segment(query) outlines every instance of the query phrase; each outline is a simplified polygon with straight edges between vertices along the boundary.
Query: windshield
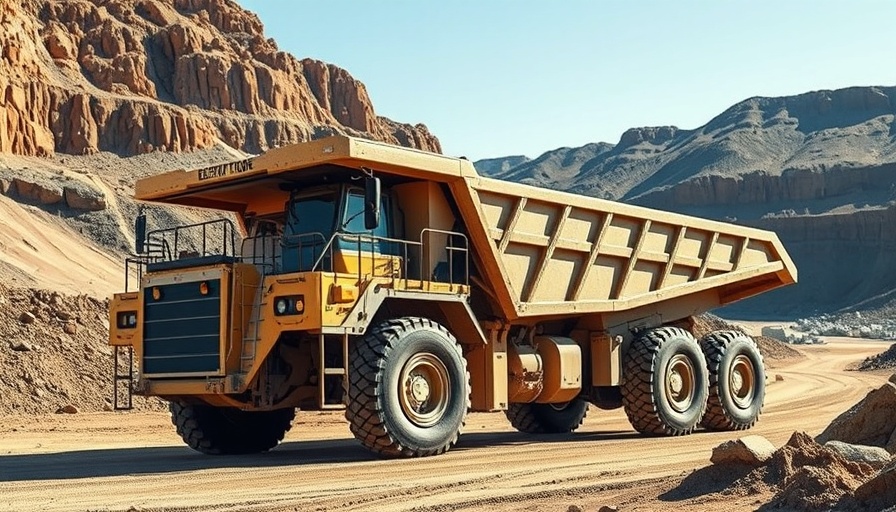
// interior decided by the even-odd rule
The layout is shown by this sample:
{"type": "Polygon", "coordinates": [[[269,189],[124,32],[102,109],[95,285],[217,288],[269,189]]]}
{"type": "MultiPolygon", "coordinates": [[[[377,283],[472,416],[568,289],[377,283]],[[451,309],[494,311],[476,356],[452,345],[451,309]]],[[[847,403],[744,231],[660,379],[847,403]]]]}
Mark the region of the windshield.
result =
{"type": "Polygon", "coordinates": [[[315,236],[317,234],[326,241],[332,234],[338,197],[334,191],[319,195],[297,199],[290,205],[285,232],[286,237],[302,236],[302,238],[315,236]]]}
{"type": "Polygon", "coordinates": [[[312,269],[315,263],[322,255],[327,242],[333,233],[339,196],[335,190],[317,195],[297,198],[289,206],[284,233],[282,240],[283,252],[282,268],[284,272],[301,271],[307,271],[312,269]]]}

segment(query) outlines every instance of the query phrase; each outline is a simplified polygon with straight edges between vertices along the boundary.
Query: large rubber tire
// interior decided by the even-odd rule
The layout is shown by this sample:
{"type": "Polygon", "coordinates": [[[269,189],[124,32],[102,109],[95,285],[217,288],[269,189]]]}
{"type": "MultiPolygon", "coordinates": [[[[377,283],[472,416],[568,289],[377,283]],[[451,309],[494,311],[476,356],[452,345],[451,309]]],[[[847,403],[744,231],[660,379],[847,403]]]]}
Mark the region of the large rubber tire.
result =
{"type": "Polygon", "coordinates": [[[727,431],[745,430],[753,426],[759,418],[764,404],[766,377],[762,356],[754,340],[745,334],[737,331],[716,331],[705,336],[699,341],[707,362],[709,374],[709,395],[707,409],[701,424],[708,429],[727,431]]]}
{"type": "Polygon", "coordinates": [[[216,455],[261,453],[276,447],[290,428],[295,415],[295,409],[291,408],[270,411],[250,412],[228,407],[216,407],[205,405],[188,405],[177,402],[170,402],[169,409],[178,433],[190,447],[202,453],[216,455]]]}
{"type": "Polygon", "coordinates": [[[373,328],[351,348],[349,361],[350,365],[346,416],[353,434],[367,449],[386,457],[415,457],[439,454],[448,450],[458,441],[470,403],[469,374],[460,347],[452,334],[443,326],[427,318],[407,317],[381,323],[373,328]]]}
{"type": "Polygon", "coordinates": [[[505,413],[512,426],[521,432],[533,434],[568,433],[577,429],[582,423],[587,413],[589,403],[579,398],[563,404],[517,403],[511,403],[505,413]]]}
{"type": "Polygon", "coordinates": [[[633,341],[623,358],[622,392],[623,406],[631,424],[638,431],[645,434],[678,436],[691,433],[700,422],[706,408],[708,393],[708,372],[704,356],[697,342],[689,332],[675,327],[662,327],[647,332],[633,341]]]}

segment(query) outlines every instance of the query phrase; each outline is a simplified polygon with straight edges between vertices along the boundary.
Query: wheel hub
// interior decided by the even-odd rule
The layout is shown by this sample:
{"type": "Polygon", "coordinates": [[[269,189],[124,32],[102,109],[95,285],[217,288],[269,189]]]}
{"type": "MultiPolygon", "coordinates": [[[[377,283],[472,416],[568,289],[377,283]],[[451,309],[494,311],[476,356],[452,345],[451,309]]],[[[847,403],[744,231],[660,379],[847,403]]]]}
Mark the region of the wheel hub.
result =
{"type": "Polygon", "coordinates": [[[425,377],[421,375],[413,375],[411,379],[410,390],[413,400],[420,404],[428,400],[430,393],[430,387],[425,377]]]}
{"type": "Polygon", "coordinates": [[[677,412],[686,412],[692,403],[694,398],[696,386],[696,375],[693,364],[687,356],[682,354],[677,354],[669,362],[665,375],[665,392],[666,398],[670,406],[677,412]]]}
{"type": "Polygon", "coordinates": [[[436,424],[443,416],[447,409],[451,391],[447,367],[436,355],[426,352],[415,354],[406,362],[401,372],[398,397],[401,408],[406,418],[419,427],[430,427],[436,424]]]}
{"type": "Polygon", "coordinates": [[[729,392],[733,402],[741,409],[746,409],[750,407],[754,399],[755,395],[754,389],[756,376],[755,369],[751,360],[744,355],[739,355],[734,359],[732,363],[728,381],[729,385],[729,392]]]}

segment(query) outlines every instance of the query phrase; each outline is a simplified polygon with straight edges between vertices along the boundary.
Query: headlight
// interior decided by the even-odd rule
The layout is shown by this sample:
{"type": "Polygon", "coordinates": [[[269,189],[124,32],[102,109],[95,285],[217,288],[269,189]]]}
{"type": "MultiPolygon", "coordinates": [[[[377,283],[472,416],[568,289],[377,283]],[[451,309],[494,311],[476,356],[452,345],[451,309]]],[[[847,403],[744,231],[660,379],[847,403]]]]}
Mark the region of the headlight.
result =
{"type": "Polygon", "coordinates": [[[116,323],[118,328],[126,329],[135,328],[137,325],[137,312],[135,311],[117,312],[117,319],[116,323]]]}
{"type": "Polygon", "coordinates": [[[275,310],[278,315],[284,315],[287,313],[289,304],[287,298],[278,298],[275,303],[275,310]]]}
{"type": "Polygon", "coordinates": [[[274,304],[274,311],[276,316],[293,315],[302,314],[304,311],[304,302],[302,294],[296,296],[276,297],[274,304]]]}

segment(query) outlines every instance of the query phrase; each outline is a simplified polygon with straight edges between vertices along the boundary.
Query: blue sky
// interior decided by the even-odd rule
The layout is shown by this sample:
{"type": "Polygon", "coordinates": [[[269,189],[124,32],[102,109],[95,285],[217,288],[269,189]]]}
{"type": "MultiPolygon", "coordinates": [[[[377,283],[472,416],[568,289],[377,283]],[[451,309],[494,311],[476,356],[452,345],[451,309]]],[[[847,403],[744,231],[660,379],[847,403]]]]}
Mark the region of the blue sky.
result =
{"type": "Polygon", "coordinates": [[[440,2],[421,0],[237,0],[243,6],[259,15],[269,36],[298,58],[310,57],[341,66],[366,85],[377,113],[401,122],[424,123],[440,138],[445,154],[475,159],[521,154],[533,157],[552,149],[601,141],[616,143],[625,129],[640,126],[673,125],[686,129],[700,126],[734,103],[752,96],[776,96],[858,85],[896,85],[896,2],[887,0],[665,1],[599,1],[457,0],[440,2]]]}

